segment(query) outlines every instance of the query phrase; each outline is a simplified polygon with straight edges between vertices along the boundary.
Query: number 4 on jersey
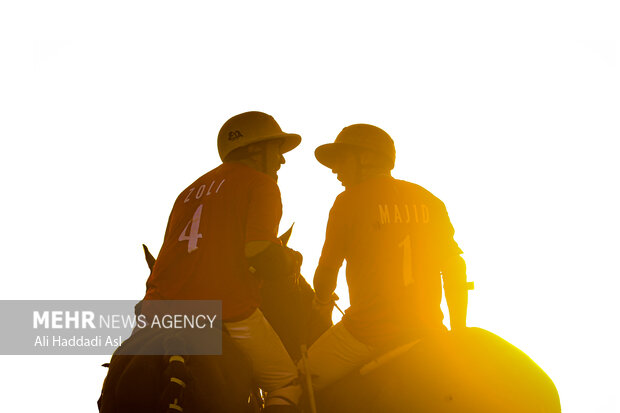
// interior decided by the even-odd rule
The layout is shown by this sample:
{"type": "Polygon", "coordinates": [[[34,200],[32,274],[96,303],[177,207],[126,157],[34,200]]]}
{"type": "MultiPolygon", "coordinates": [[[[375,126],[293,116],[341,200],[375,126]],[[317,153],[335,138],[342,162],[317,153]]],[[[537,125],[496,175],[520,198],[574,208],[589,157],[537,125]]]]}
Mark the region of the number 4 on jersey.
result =
{"type": "Polygon", "coordinates": [[[202,209],[203,205],[201,204],[196,210],[191,220],[187,224],[177,240],[181,242],[184,241],[188,241],[188,253],[192,252],[198,248],[197,243],[199,238],[202,238],[202,234],[198,232],[199,230],[202,209]],[[189,234],[187,233],[189,228],[189,234]]]}

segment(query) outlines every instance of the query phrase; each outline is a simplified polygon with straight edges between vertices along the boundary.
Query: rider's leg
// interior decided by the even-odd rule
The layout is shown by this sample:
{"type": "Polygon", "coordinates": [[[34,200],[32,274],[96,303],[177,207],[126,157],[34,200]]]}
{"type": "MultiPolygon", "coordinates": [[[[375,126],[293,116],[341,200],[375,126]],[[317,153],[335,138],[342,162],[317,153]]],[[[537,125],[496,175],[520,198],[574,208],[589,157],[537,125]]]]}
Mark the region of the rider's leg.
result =
{"type": "MultiPolygon", "coordinates": [[[[308,357],[307,364],[310,371],[314,389],[320,390],[351,372],[369,360],[373,352],[373,348],[361,342],[351,335],[347,329],[340,322],[325,332],[308,350],[308,357]]],[[[298,366],[303,372],[303,364],[301,361],[298,366]]]]}
{"type": "Polygon", "coordinates": [[[251,361],[255,379],[260,387],[268,393],[266,401],[266,406],[275,405],[297,404],[302,392],[298,379],[298,373],[295,365],[283,345],[280,339],[258,308],[251,316],[244,320],[236,322],[224,322],[225,326],[235,344],[246,354],[251,361]]]}

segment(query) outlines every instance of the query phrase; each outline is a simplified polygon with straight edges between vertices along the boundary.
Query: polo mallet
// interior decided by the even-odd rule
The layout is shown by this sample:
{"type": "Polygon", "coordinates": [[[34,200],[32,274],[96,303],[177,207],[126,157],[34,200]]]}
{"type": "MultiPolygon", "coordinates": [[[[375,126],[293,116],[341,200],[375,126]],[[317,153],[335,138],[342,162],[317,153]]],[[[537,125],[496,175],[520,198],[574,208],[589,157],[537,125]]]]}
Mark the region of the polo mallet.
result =
{"type": "MultiPolygon", "coordinates": [[[[307,352],[307,347],[306,340],[299,340],[302,342],[300,345],[301,360],[305,374],[305,379],[306,389],[310,405],[310,409],[311,413],[317,413],[316,406],[316,400],[315,400],[310,371],[308,367],[307,352]]],[[[291,236],[294,224],[294,222],[289,229],[279,237],[279,239],[285,247],[286,247],[291,236]]]]}

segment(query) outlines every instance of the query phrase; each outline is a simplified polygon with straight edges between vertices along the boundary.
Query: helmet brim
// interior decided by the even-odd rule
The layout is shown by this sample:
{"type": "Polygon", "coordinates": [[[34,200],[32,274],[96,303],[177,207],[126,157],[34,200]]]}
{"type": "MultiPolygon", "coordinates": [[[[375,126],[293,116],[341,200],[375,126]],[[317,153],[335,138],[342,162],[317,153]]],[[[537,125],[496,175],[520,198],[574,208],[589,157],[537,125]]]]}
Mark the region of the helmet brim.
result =
{"type": "Polygon", "coordinates": [[[318,162],[327,167],[331,169],[343,158],[344,154],[349,153],[355,150],[355,147],[352,145],[344,143],[329,143],[320,146],[316,148],[315,152],[315,156],[318,162]]]}
{"type": "Polygon", "coordinates": [[[281,140],[282,142],[280,148],[282,154],[286,153],[294,149],[300,144],[301,140],[301,136],[297,134],[282,133],[269,136],[261,137],[253,141],[248,141],[247,145],[255,143],[263,142],[273,140],[281,140]]]}
{"type": "Polygon", "coordinates": [[[292,150],[296,148],[301,142],[301,136],[298,134],[292,134],[284,133],[273,138],[274,139],[282,139],[281,151],[283,154],[292,150]]]}

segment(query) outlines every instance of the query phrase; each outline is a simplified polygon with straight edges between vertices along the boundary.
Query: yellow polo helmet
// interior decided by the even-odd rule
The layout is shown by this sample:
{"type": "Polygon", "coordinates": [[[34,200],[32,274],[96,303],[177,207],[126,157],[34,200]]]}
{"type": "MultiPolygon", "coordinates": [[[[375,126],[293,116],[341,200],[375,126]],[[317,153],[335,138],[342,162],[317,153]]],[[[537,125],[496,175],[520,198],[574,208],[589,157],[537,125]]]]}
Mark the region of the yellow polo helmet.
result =
{"type": "Polygon", "coordinates": [[[395,147],[392,138],[382,129],[372,125],[366,124],[355,124],[346,127],[340,132],[333,143],[325,144],[316,148],[315,153],[315,157],[320,163],[329,168],[333,169],[334,164],[338,162],[344,153],[359,148],[369,150],[379,155],[384,161],[389,170],[393,169],[395,161],[395,147]]]}

